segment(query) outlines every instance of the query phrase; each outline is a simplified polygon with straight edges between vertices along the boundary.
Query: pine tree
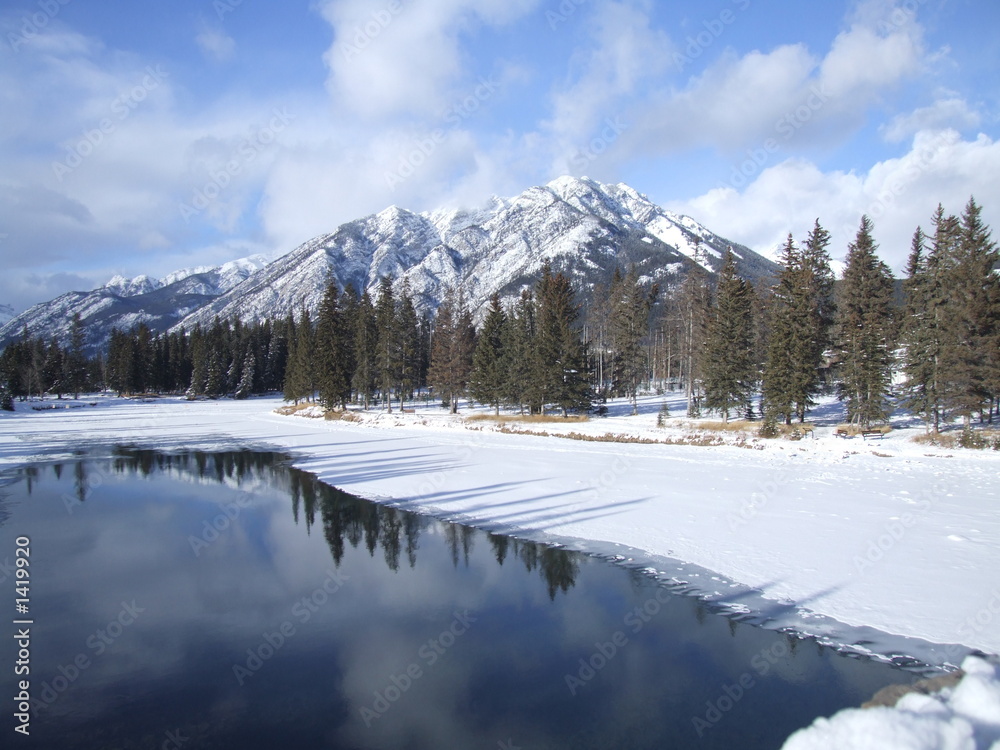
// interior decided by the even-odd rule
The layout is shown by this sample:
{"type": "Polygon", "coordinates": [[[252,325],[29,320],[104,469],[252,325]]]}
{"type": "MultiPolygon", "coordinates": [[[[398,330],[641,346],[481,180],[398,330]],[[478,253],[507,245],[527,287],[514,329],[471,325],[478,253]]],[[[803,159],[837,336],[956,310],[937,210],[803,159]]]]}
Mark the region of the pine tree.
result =
{"type": "Polygon", "coordinates": [[[542,408],[546,404],[556,404],[566,416],[569,410],[585,410],[590,408],[592,402],[586,367],[586,352],[581,331],[575,324],[579,315],[579,310],[574,300],[575,294],[569,279],[562,273],[553,275],[550,267],[546,262],[536,288],[536,341],[535,374],[540,390],[542,408]]]}
{"type": "Polygon", "coordinates": [[[389,413],[392,413],[392,388],[400,379],[401,362],[397,336],[396,315],[396,306],[391,277],[383,276],[380,280],[378,295],[375,305],[375,318],[378,341],[376,356],[378,372],[378,382],[382,398],[389,413]]]}
{"type": "Polygon", "coordinates": [[[940,260],[935,248],[944,244],[940,233],[945,225],[941,206],[934,218],[937,229],[935,243],[928,253],[925,235],[919,226],[914,233],[906,269],[907,277],[903,285],[906,300],[901,332],[903,351],[901,366],[905,377],[903,388],[903,405],[924,418],[929,430],[938,433],[943,410],[942,387],[940,380],[940,358],[942,343],[942,329],[945,314],[940,260]]]}
{"type": "Polygon", "coordinates": [[[355,370],[352,380],[352,385],[362,403],[365,410],[367,410],[374,395],[378,381],[378,366],[377,362],[378,334],[375,310],[369,293],[365,291],[358,302],[354,333],[355,370]]]}
{"type": "Polygon", "coordinates": [[[504,348],[507,338],[507,316],[501,304],[499,294],[494,293],[490,301],[490,307],[479,335],[473,358],[473,366],[469,384],[470,392],[475,401],[493,406],[497,415],[504,397],[504,387],[507,375],[504,365],[504,348]]]}
{"type": "Polygon", "coordinates": [[[71,325],[69,349],[66,355],[65,364],[65,381],[67,390],[73,393],[75,400],[79,398],[80,392],[87,387],[87,360],[84,351],[84,333],[80,313],[76,312],[73,316],[71,325]]]}
{"type": "Polygon", "coordinates": [[[350,381],[345,365],[345,341],[347,337],[339,306],[340,294],[335,281],[331,279],[328,283],[318,313],[316,330],[315,376],[320,404],[326,409],[344,408],[350,393],[350,381]]]}
{"type": "Polygon", "coordinates": [[[632,415],[638,414],[637,396],[640,385],[647,375],[648,359],[642,343],[649,329],[649,316],[659,291],[658,286],[646,287],[640,283],[638,271],[633,264],[623,277],[616,271],[610,290],[611,308],[610,330],[614,359],[613,363],[614,385],[616,392],[629,397],[632,404],[632,415]]]}
{"type": "MultiPolygon", "coordinates": [[[[207,376],[207,344],[200,323],[192,330],[190,346],[191,354],[191,375],[189,387],[187,391],[188,396],[192,398],[197,396],[204,395],[207,376]]],[[[113,356],[109,351],[109,364],[113,356]]]]}
{"type": "Polygon", "coordinates": [[[254,387],[254,380],[256,364],[256,358],[252,352],[248,352],[243,361],[243,366],[240,378],[237,385],[234,396],[237,399],[246,399],[253,393],[254,387]]]}
{"type": "Polygon", "coordinates": [[[702,360],[700,352],[704,342],[710,302],[710,291],[707,276],[700,264],[700,251],[697,245],[695,253],[695,262],[690,265],[688,272],[680,288],[678,301],[680,332],[680,355],[686,394],[688,416],[694,418],[700,415],[700,397],[699,388],[701,380],[700,364],[702,360]]]}
{"type": "Polygon", "coordinates": [[[825,375],[824,363],[827,350],[832,346],[832,329],[835,321],[834,280],[828,249],[830,236],[817,219],[805,242],[802,252],[804,294],[803,313],[811,327],[811,340],[807,350],[807,359],[803,364],[803,391],[796,404],[800,422],[804,421],[806,411],[813,403],[813,397],[821,388],[825,375]]]}
{"type": "Polygon", "coordinates": [[[830,332],[834,317],[833,282],[827,250],[829,235],[817,221],[807,238],[806,247],[799,251],[790,233],[781,253],[782,272],[767,304],[768,332],[767,354],[763,375],[763,395],[765,414],[769,420],[783,419],[787,425],[796,416],[801,423],[821,388],[826,352],[831,342],[830,332]]]}
{"type": "Polygon", "coordinates": [[[307,308],[303,308],[301,316],[295,325],[295,336],[294,343],[290,343],[284,383],[284,399],[297,405],[300,401],[312,399],[315,390],[313,366],[314,334],[311,319],[307,308]]]}
{"type": "Polygon", "coordinates": [[[397,353],[397,384],[401,412],[403,408],[404,398],[411,394],[420,382],[420,336],[419,323],[408,282],[404,280],[397,304],[393,334],[395,338],[395,346],[397,353]]]}
{"type": "Polygon", "coordinates": [[[846,401],[849,422],[865,427],[887,419],[889,412],[887,399],[891,384],[893,312],[893,284],[890,269],[876,255],[877,247],[872,237],[872,225],[868,216],[863,215],[856,239],[850,244],[838,308],[839,344],[841,379],[841,398],[846,401]]]}
{"type": "Polygon", "coordinates": [[[57,398],[61,399],[62,395],[66,390],[66,385],[64,379],[64,353],[57,341],[53,337],[46,350],[46,356],[43,368],[43,374],[44,390],[57,394],[57,398]]]}
{"type": "Polygon", "coordinates": [[[1000,259],[989,229],[982,221],[980,208],[971,197],[959,222],[946,277],[950,304],[946,320],[942,361],[943,376],[949,385],[945,398],[947,405],[954,415],[962,417],[966,428],[970,428],[972,415],[979,413],[981,419],[992,412],[993,399],[997,392],[997,337],[1000,326],[1000,281],[995,271],[1000,259]]]}
{"type": "Polygon", "coordinates": [[[452,414],[457,413],[459,399],[464,393],[472,366],[472,358],[475,345],[475,333],[470,314],[465,306],[464,296],[460,288],[450,288],[445,291],[444,299],[438,309],[432,339],[431,360],[428,379],[452,414]]]}
{"type": "Polygon", "coordinates": [[[349,282],[345,287],[340,297],[339,306],[341,317],[343,334],[342,347],[342,358],[344,371],[347,378],[348,388],[348,399],[350,400],[353,389],[353,380],[357,364],[356,335],[359,303],[360,299],[354,286],[349,282]]]}
{"type": "Polygon", "coordinates": [[[502,389],[502,400],[510,406],[516,406],[523,416],[525,404],[531,414],[540,413],[542,406],[542,397],[538,381],[534,377],[536,353],[535,305],[532,293],[528,290],[524,290],[508,318],[502,349],[503,353],[501,367],[506,374],[502,389]]]}
{"type": "Polygon", "coordinates": [[[756,383],[756,371],[753,354],[754,334],[752,303],[752,289],[747,281],[737,276],[735,261],[731,252],[727,252],[718,282],[714,305],[709,318],[701,368],[704,375],[705,404],[707,408],[721,412],[724,424],[728,422],[731,411],[745,412],[750,403],[756,383]]]}
{"type": "Polygon", "coordinates": [[[772,291],[768,306],[769,329],[767,355],[763,376],[762,388],[765,418],[772,421],[782,419],[788,425],[796,414],[797,374],[800,370],[799,364],[806,357],[799,334],[796,277],[801,266],[801,257],[795,245],[793,237],[789,234],[782,252],[780,262],[782,269],[778,282],[772,291]]]}

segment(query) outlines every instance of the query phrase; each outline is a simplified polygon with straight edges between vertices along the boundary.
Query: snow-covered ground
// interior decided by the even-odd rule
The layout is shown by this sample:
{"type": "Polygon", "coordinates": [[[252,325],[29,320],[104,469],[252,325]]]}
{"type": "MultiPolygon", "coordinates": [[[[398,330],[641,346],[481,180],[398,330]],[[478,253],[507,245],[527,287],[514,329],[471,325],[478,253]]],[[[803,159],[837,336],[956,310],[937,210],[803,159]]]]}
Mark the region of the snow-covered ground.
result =
{"type": "Polygon", "coordinates": [[[958,685],[931,695],[911,693],[902,697],[893,708],[848,709],[840,712],[833,717],[817,719],[811,726],[793,734],[783,746],[783,750],[956,750],[1000,750],[1000,668],[976,657],[967,657],[962,666],[966,674],[958,685]]]}
{"type": "MultiPolygon", "coordinates": [[[[695,429],[676,416],[666,430],[655,426],[661,396],[643,400],[640,416],[631,417],[626,404],[613,404],[610,415],[583,423],[510,424],[504,433],[495,423],[451,418],[435,405],[417,405],[411,414],[368,413],[355,423],[277,415],[278,398],[190,402],[172,397],[145,402],[98,398],[96,406],[35,412],[19,402],[17,413],[0,415],[0,467],[103,443],[125,442],[169,450],[264,446],[292,451],[298,465],[348,492],[409,508],[619,559],[717,603],[719,608],[772,627],[787,627],[849,649],[882,657],[913,657],[931,665],[958,666],[970,649],[1000,653],[1000,452],[944,450],[913,443],[920,426],[895,430],[880,441],[835,437],[833,427],[842,416],[834,403],[816,409],[814,436],[797,441],[726,437],[730,444],[712,446],[572,440],[510,432],[524,429],[678,442],[695,429]]],[[[719,440],[717,433],[704,429],[695,442],[719,440]]],[[[684,413],[680,397],[668,399],[673,414],[684,413]]]]}

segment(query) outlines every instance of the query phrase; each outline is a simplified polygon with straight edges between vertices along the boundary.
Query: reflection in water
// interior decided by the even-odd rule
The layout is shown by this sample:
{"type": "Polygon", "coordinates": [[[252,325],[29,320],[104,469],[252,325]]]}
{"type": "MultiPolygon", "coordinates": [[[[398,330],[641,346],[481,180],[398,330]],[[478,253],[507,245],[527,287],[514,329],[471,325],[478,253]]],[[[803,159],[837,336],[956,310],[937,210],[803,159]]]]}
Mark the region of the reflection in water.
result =
{"type": "MultiPolygon", "coordinates": [[[[30,747],[93,748],[161,748],[180,734],[183,747],[421,748],[514,746],[527,748],[770,748],[817,716],[860,703],[884,685],[912,678],[887,665],[846,658],[810,642],[717,616],[699,599],[674,596],[635,569],[624,569],[570,551],[434,519],[356,498],[320,482],[278,453],[172,453],[118,448],[103,455],[22,468],[10,476],[0,495],[0,562],[21,534],[32,538],[33,696],[37,708],[30,747]],[[732,686],[751,684],[734,702],[732,686]]],[[[13,694],[12,670],[0,670],[0,694],[13,694]]],[[[12,664],[11,643],[0,644],[0,663],[12,664]]],[[[0,601],[13,601],[10,580],[0,583],[0,601]]]]}

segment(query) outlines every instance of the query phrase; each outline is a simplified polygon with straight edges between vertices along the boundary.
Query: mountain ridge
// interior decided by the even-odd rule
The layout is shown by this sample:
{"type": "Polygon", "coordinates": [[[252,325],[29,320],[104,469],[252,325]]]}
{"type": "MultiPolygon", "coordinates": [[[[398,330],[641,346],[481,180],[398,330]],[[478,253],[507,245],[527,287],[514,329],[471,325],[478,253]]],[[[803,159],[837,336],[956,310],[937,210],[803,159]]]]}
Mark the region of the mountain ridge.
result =
{"type": "Polygon", "coordinates": [[[199,267],[178,271],[159,280],[115,278],[92,292],[71,292],[35,306],[0,328],[0,345],[18,336],[25,324],[33,335],[65,336],[73,311],[80,311],[88,330],[88,346],[101,346],[114,327],[125,328],[143,321],[157,332],[210,324],[216,318],[238,317],[245,322],[298,314],[304,306],[315,314],[328,280],[374,293],[383,275],[408,285],[419,313],[437,308],[446,286],[461,285],[472,310],[482,310],[493,293],[511,301],[534,283],[546,262],[568,275],[585,297],[617,269],[635,264],[644,280],[669,284],[680,279],[695,262],[713,274],[720,270],[726,250],[733,251],[740,274],[755,282],[774,276],[777,265],[752,250],[715,234],[691,218],[668,211],[626,184],[606,185],[587,178],[561,177],[510,198],[494,197],[478,208],[441,208],[419,214],[397,206],[344,223],[331,232],[319,235],[266,264],[260,258],[242,259],[210,269],[199,267]]]}

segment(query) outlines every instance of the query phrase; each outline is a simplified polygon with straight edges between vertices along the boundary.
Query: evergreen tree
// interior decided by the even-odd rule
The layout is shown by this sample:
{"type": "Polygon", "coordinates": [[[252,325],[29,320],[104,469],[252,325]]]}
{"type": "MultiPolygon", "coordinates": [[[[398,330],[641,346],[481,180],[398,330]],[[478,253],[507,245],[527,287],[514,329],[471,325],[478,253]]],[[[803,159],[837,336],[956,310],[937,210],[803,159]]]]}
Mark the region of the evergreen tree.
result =
{"type": "Polygon", "coordinates": [[[700,399],[699,388],[701,377],[700,365],[702,360],[700,352],[704,343],[710,300],[710,291],[707,277],[700,263],[700,243],[695,249],[695,262],[689,265],[689,270],[680,288],[678,303],[679,313],[680,355],[688,407],[688,417],[696,417],[700,415],[699,403],[700,399]]]}
{"type": "Polygon", "coordinates": [[[71,325],[69,349],[65,359],[65,380],[67,391],[73,393],[75,400],[79,398],[80,392],[87,387],[87,360],[84,350],[84,333],[80,313],[76,312],[73,316],[71,325]]]}
{"type": "Polygon", "coordinates": [[[934,244],[929,252],[925,245],[926,237],[919,226],[913,237],[906,270],[907,277],[903,285],[906,300],[901,334],[903,346],[902,369],[905,377],[903,403],[910,410],[923,417],[929,429],[938,432],[943,411],[942,386],[940,379],[940,359],[946,299],[942,296],[942,282],[940,258],[935,247],[945,247],[941,233],[947,230],[941,206],[933,220],[937,229],[934,244]]]}
{"type": "Polygon", "coordinates": [[[504,398],[504,388],[507,377],[505,368],[504,346],[506,339],[507,316],[501,304],[499,294],[495,294],[491,297],[489,311],[483,323],[478,339],[473,358],[473,365],[469,384],[471,395],[476,401],[493,406],[497,415],[504,398]]]}
{"type": "Polygon", "coordinates": [[[838,308],[839,316],[839,346],[841,377],[841,398],[847,401],[848,420],[863,427],[888,419],[889,411],[887,400],[891,383],[893,312],[893,283],[890,269],[876,255],[877,247],[872,237],[872,225],[868,216],[863,215],[856,239],[850,244],[838,308]]]}
{"type": "Polygon", "coordinates": [[[589,410],[591,399],[586,368],[586,353],[581,331],[575,324],[580,312],[574,300],[574,291],[568,278],[561,273],[553,275],[547,262],[536,288],[536,312],[535,377],[540,389],[542,407],[552,403],[562,409],[564,416],[571,410],[589,410]]]}
{"type": "Polygon", "coordinates": [[[512,406],[517,406],[523,415],[525,404],[532,414],[541,412],[542,398],[539,383],[534,378],[535,362],[537,355],[535,347],[535,305],[532,293],[524,289],[517,304],[508,317],[509,321],[503,337],[501,368],[506,374],[502,388],[502,400],[512,406]]]}
{"type": "Polygon", "coordinates": [[[830,339],[830,330],[834,308],[832,297],[832,278],[827,251],[829,236],[817,221],[807,240],[806,248],[799,251],[790,233],[783,248],[781,260],[782,270],[777,283],[772,291],[767,310],[768,325],[767,352],[763,375],[763,395],[765,415],[770,420],[782,419],[788,425],[796,416],[802,423],[822,385],[822,369],[830,339]]]}
{"type": "Polygon", "coordinates": [[[375,310],[369,293],[365,291],[361,296],[357,309],[354,334],[355,369],[352,381],[352,385],[364,407],[367,410],[374,395],[378,381],[378,366],[377,361],[378,335],[375,310]]]}
{"type": "Polygon", "coordinates": [[[351,390],[349,376],[345,364],[345,343],[347,335],[339,307],[339,291],[335,282],[331,279],[328,283],[318,313],[316,332],[315,374],[320,404],[327,409],[345,408],[351,390]]]}
{"type": "Polygon", "coordinates": [[[404,398],[411,394],[420,382],[420,335],[419,322],[410,291],[408,282],[404,280],[397,304],[394,326],[395,346],[397,353],[397,384],[401,411],[403,408],[404,398]]]}
{"type": "Polygon", "coordinates": [[[315,390],[314,385],[313,360],[314,336],[311,319],[307,308],[303,308],[301,316],[295,325],[295,337],[294,344],[290,345],[284,385],[284,399],[297,405],[300,401],[312,399],[315,390]]]}
{"type": "Polygon", "coordinates": [[[735,261],[731,252],[727,252],[718,282],[714,305],[710,315],[703,354],[702,371],[704,375],[705,404],[707,408],[721,412],[724,424],[728,422],[731,411],[746,412],[756,384],[756,369],[753,356],[754,334],[751,285],[736,274],[735,261]]]}
{"type": "Polygon", "coordinates": [[[813,397],[821,388],[825,375],[824,363],[827,351],[832,345],[832,330],[835,320],[834,279],[828,250],[830,235],[816,219],[813,228],[807,236],[802,252],[804,295],[803,312],[811,327],[811,344],[807,349],[807,359],[803,364],[803,391],[796,403],[800,422],[804,421],[805,412],[813,403],[813,397]]]}
{"type": "Polygon", "coordinates": [[[396,305],[391,278],[386,275],[381,278],[375,308],[375,318],[377,337],[376,361],[378,370],[378,382],[381,395],[388,412],[392,413],[392,388],[399,380],[402,366],[398,344],[396,318],[396,305]]]}
{"type": "Polygon", "coordinates": [[[475,333],[470,314],[465,306],[464,296],[460,288],[448,288],[438,309],[432,339],[431,358],[428,379],[452,414],[457,413],[459,399],[464,393],[472,367],[472,358],[475,345],[475,333]]]}
{"type": "Polygon", "coordinates": [[[249,351],[243,360],[243,367],[241,375],[235,391],[234,397],[237,399],[245,399],[249,397],[253,391],[254,387],[254,380],[256,364],[256,360],[255,355],[249,351]]]}
{"type": "Polygon", "coordinates": [[[640,283],[638,271],[633,264],[623,278],[616,270],[610,289],[610,326],[612,346],[614,353],[613,367],[615,392],[630,398],[632,403],[632,415],[638,414],[637,398],[638,390],[648,371],[648,359],[642,343],[649,329],[649,316],[659,291],[658,286],[646,287],[640,283]]]}
{"type": "Polygon", "coordinates": [[[945,398],[948,407],[954,415],[962,417],[965,427],[969,428],[972,416],[978,413],[981,419],[992,412],[993,399],[997,394],[999,357],[997,353],[998,333],[1000,329],[1000,279],[995,272],[1000,259],[989,229],[982,221],[980,208],[971,197],[965,208],[952,243],[952,256],[948,265],[946,285],[951,302],[946,320],[942,358],[943,375],[949,384],[945,398]]]}
{"type": "Polygon", "coordinates": [[[54,337],[50,342],[46,351],[46,356],[43,368],[43,374],[44,390],[57,394],[57,398],[61,399],[62,395],[66,390],[64,375],[65,368],[64,364],[65,358],[64,353],[54,337]]]}
{"type": "Polygon", "coordinates": [[[190,385],[187,392],[189,397],[205,395],[208,367],[208,345],[199,322],[194,328],[191,335],[191,360],[192,360],[190,385]]]}
{"type": "Polygon", "coordinates": [[[343,335],[341,353],[344,371],[347,379],[348,393],[349,401],[353,390],[353,380],[357,364],[356,337],[358,310],[360,300],[356,290],[350,282],[345,287],[340,298],[339,305],[343,335]]]}

